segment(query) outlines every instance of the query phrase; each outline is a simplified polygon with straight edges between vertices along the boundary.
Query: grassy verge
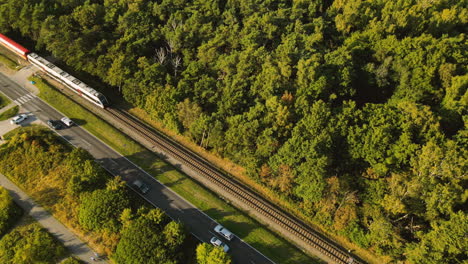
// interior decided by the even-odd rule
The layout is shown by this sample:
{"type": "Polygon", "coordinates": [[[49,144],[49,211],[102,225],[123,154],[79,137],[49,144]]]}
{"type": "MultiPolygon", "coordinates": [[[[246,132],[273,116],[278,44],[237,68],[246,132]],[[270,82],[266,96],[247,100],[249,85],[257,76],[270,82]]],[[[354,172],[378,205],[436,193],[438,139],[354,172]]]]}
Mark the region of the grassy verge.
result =
{"type": "Polygon", "coordinates": [[[11,102],[7,97],[0,93],[0,109],[10,104],[11,102]]]}
{"type": "Polygon", "coordinates": [[[10,69],[14,70],[18,70],[18,64],[14,61],[4,55],[0,54],[0,63],[4,65],[10,69]]]}
{"type": "Polygon", "coordinates": [[[290,244],[262,226],[257,222],[219,198],[211,192],[159,159],[156,155],[129,138],[107,123],[90,112],[75,103],[40,79],[32,77],[40,91],[39,96],[60,111],[72,119],[78,124],[111,146],[119,152],[153,175],[159,180],[213,218],[224,225],[245,241],[276,262],[281,263],[318,263],[319,261],[311,258],[290,244]]]}
{"type": "Polygon", "coordinates": [[[19,110],[19,106],[15,106],[11,108],[0,114],[0,121],[3,121],[15,116],[16,115],[18,114],[19,110]]]}

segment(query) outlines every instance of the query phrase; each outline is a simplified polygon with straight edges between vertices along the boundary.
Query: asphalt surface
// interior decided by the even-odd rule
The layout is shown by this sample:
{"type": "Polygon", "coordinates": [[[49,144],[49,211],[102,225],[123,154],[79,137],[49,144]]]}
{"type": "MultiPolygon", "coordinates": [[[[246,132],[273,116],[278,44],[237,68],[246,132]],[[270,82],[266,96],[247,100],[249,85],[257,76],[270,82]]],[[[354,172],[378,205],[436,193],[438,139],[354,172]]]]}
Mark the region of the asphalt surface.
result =
{"type": "MultiPolygon", "coordinates": [[[[77,126],[57,131],[58,134],[73,145],[85,149],[93,155],[96,160],[107,170],[114,175],[120,175],[126,182],[131,183],[138,179],[142,180],[150,186],[150,191],[142,197],[155,206],[162,209],[174,220],[178,220],[188,227],[191,233],[200,240],[208,243],[214,233],[213,229],[217,224],[216,222],[181,197],[159,182],[101,141],[83,129],[77,126]]],[[[64,116],[56,110],[4,75],[0,73],[0,91],[9,97],[13,101],[21,106],[24,111],[19,111],[29,115],[32,120],[36,118],[44,122],[50,119],[58,120],[64,116]]],[[[229,254],[232,256],[234,263],[244,264],[267,263],[273,263],[273,262],[239,238],[235,237],[232,241],[227,241],[222,239],[230,248],[229,254]]],[[[218,234],[217,238],[222,238],[218,234]]]]}
{"type": "Polygon", "coordinates": [[[0,184],[9,191],[14,200],[24,211],[30,215],[44,227],[50,233],[63,243],[65,247],[67,247],[72,254],[86,263],[107,263],[104,259],[96,258],[96,256],[92,249],[90,248],[50,214],[43,208],[34,202],[35,201],[25,193],[12,182],[8,179],[4,175],[0,174],[0,184]],[[96,260],[92,262],[91,258],[95,258],[96,260]]]}

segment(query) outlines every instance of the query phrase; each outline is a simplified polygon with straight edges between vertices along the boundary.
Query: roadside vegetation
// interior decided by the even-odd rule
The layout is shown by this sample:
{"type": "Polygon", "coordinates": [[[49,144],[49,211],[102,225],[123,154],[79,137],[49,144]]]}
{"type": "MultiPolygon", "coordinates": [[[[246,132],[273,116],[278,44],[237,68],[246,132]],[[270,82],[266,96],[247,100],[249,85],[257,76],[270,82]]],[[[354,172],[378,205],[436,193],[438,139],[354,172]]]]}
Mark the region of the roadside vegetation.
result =
{"type": "Polygon", "coordinates": [[[74,257],[71,257],[67,258],[60,262],[60,264],[83,264],[85,263],[81,261],[74,257]]]}
{"type": "Polygon", "coordinates": [[[0,94],[0,109],[1,109],[6,106],[10,104],[11,102],[6,96],[1,93],[0,94]]]}
{"type": "Polygon", "coordinates": [[[74,148],[67,144],[49,130],[38,126],[19,128],[4,136],[8,142],[0,146],[0,171],[24,190],[40,204],[50,211],[55,217],[101,252],[109,256],[117,263],[129,263],[129,259],[138,259],[140,263],[195,263],[194,254],[186,254],[186,252],[195,251],[195,244],[186,242],[188,236],[182,224],[172,221],[160,209],[152,209],[138,196],[127,188],[124,182],[118,177],[112,177],[100,167],[86,151],[74,148]],[[134,250],[128,251],[132,245],[134,250]]]}
{"type": "Polygon", "coordinates": [[[13,117],[17,115],[19,111],[19,106],[15,106],[1,113],[0,114],[0,121],[3,121],[13,117]]]}
{"type": "Polygon", "coordinates": [[[21,208],[15,203],[7,190],[0,185],[0,237],[4,237],[2,236],[9,231],[12,226],[16,223],[22,214],[21,208]]]}
{"type": "Polygon", "coordinates": [[[197,263],[200,264],[215,264],[219,263],[230,264],[231,262],[229,258],[228,259],[224,253],[223,255],[223,249],[219,247],[214,247],[213,245],[205,243],[201,243],[203,244],[199,244],[196,250],[197,254],[197,263]]]}
{"type": "Polygon", "coordinates": [[[54,264],[67,255],[67,251],[66,248],[36,222],[32,221],[29,223],[24,223],[16,227],[0,239],[0,263],[9,264],[22,264],[35,263],[54,264]]]}
{"type": "Polygon", "coordinates": [[[23,210],[15,203],[7,190],[0,186],[0,263],[9,264],[45,263],[56,263],[68,254],[63,245],[58,241],[29,216],[20,217],[23,215],[23,210]]]}
{"type": "Polygon", "coordinates": [[[67,116],[73,118],[76,122],[155,177],[161,182],[169,186],[174,191],[189,201],[201,210],[233,232],[242,239],[273,260],[280,263],[314,263],[318,261],[307,256],[289,243],[265,228],[259,223],[247,216],[195,182],[158,158],[156,154],[149,151],[117,130],[95,115],[75,103],[51,86],[44,80],[36,77],[32,77],[28,79],[35,81],[40,91],[39,96],[67,116]]]}
{"type": "Polygon", "coordinates": [[[2,54],[0,54],[0,64],[2,64],[9,68],[10,69],[14,70],[18,70],[18,65],[17,63],[6,56],[2,54]]]}

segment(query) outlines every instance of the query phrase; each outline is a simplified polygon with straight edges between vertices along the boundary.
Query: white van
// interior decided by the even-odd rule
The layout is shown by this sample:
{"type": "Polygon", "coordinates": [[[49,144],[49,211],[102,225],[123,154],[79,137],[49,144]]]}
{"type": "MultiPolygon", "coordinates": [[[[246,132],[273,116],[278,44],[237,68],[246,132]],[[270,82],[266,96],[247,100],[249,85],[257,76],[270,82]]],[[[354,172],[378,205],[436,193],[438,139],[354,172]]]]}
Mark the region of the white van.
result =
{"type": "Polygon", "coordinates": [[[63,123],[68,127],[70,127],[74,125],[73,121],[67,117],[63,117],[62,119],[61,117],[61,122],[63,123]]]}

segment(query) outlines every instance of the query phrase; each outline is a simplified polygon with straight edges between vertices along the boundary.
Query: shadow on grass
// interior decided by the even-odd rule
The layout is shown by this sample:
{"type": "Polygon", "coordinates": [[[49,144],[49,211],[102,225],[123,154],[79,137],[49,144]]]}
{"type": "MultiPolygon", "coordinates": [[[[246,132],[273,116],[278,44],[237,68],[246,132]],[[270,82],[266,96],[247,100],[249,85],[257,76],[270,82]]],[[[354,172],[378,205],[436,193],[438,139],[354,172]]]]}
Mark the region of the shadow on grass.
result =
{"type": "MultiPolygon", "coordinates": [[[[204,210],[205,213],[211,217],[217,219],[222,219],[227,216],[229,216],[234,214],[236,213],[232,211],[230,212],[226,211],[215,208],[211,208],[211,209],[204,210]]],[[[229,221],[223,221],[223,225],[228,222],[229,221]]],[[[238,224],[242,224],[244,223],[239,223],[233,222],[232,223],[238,224]]],[[[227,225],[226,226],[227,228],[227,225]]]]}
{"type": "Polygon", "coordinates": [[[81,126],[86,125],[87,123],[87,121],[82,119],[74,118],[72,118],[72,120],[76,125],[81,126]]]}
{"type": "Polygon", "coordinates": [[[165,185],[170,188],[173,187],[177,186],[177,185],[181,184],[186,181],[187,181],[187,179],[182,177],[176,180],[177,181],[170,182],[166,182],[165,185]]]}

